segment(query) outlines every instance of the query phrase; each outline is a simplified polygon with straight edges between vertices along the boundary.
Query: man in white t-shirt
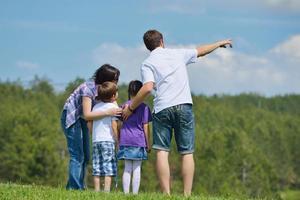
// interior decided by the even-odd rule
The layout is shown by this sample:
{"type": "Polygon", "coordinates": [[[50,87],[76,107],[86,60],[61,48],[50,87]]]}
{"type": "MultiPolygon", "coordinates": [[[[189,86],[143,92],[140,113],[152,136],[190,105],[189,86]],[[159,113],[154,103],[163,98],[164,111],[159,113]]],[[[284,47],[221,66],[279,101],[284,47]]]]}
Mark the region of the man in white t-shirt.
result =
{"type": "Polygon", "coordinates": [[[186,66],[191,63],[194,63],[198,57],[206,55],[220,47],[226,47],[226,45],[231,45],[232,40],[223,40],[212,44],[200,46],[195,49],[169,49],[164,47],[163,37],[161,33],[156,30],[149,30],[143,35],[144,42],[147,49],[151,51],[150,56],[142,63],[141,72],[143,82],[143,86],[129,106],[125,107],[123,114],[124,119],[127,119],[146,97],[150,94],[153,89],[155,90],[153,124],[153,149],[157,150],[156,170],[159,178],[161,188],[164,193],[170,194],[170,172],[168,158],[173,129],[177,146],[177,150],[182,156],[182,172],[184,188],[184,193],[187,197],[191,194],[194,172],[194,161],[193,157],[194,147],[194,117],[192,109],[192,99],[189,85],[189,81],[186,66]]]}

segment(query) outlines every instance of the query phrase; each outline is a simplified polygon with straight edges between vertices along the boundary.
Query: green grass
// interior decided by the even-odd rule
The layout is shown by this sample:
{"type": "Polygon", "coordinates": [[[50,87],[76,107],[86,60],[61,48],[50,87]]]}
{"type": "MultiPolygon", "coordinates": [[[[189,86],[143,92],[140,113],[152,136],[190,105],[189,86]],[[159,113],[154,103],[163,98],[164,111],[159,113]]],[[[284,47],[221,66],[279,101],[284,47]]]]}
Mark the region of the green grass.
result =
{"type": "Polygon", "coordinates": [[[280,195],[283,200],[299,200],[300,198],[300,190],[290,190],[282,192],[281,193],[280,195]]]}
{"type": "Polygon", "coordinates": [[[120,192],[115,192],[107,193],[99,192],[97,193],[91,190],[83,191],[67,191],[63,188],[57,188],[41,186],[33,185],[20,185],[8,183],[8,184],[0,184],[0,199],[7,200],[16,200],[20,199],[25,200],[39,200],[43,199],[52,200],[72,200],[76,199],[89,200],[97,199],[106,200],[139,200],[178,200],[183,199],[196,200],[230,200],[235,198],[225,197],[216,197],[198,196],[194,196],[187,198],[182,197],[184,196],[177,195],[167,196],[160,193],[141,193],[137,195],[125,195],[120,192]]]}

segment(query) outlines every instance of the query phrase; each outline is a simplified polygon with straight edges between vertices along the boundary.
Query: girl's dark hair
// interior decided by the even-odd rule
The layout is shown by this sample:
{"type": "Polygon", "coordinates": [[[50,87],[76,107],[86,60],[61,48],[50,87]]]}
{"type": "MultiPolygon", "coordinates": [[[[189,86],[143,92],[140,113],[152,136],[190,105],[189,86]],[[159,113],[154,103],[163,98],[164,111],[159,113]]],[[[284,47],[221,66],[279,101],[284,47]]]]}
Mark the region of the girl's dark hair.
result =
{"type": "Polygon", "coordinates": [[[151,51],[160,46],[161,43],[160,43],[163,38],[163,36],[159,31],[155,30],[148,30],[144,35],[143,37],[144,43],[147,49],[151,51]]]}
{"type": "Polygon", "coordinates": [[[118,90],[117,86],[114,82],[106,81],[98,86],[98,96],[96,96],[96,100],[99,100],[103,102],[110,102],[111,98],[116,94],[118,90]]]}
{"type": "Polygon", "coordinates": [[[119,78],[120,72],[118,69],[109,64],[105,64],[103,65],[97,69],[92,78],[94,79],[96,85],[97,84],[101,84],[106,81],[112,81],[117,83],[119,78]]]}
{"type": "Polygon", "coordinates": [[[130,82],[128,88],[128,98],[129,100],[131,96],[136,96],[136,95],[143,85],[144,84],[140,81],[138,80],[134,80],[130,82]]]}

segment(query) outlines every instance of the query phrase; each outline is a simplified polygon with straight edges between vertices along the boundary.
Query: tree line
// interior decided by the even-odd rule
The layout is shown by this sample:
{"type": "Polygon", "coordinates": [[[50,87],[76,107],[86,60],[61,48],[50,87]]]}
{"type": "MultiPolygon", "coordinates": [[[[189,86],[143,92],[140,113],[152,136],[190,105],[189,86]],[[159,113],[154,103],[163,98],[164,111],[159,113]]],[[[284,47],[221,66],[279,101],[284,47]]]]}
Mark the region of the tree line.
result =
{"type": "MultiPolygon", "coordinates": [[[[247,197],[278,197],[278,192],[285,189],[300,189],[300,95],[295,94],[291,95],[267,97],[256,94],[241,94],[236,96],[226,95],[216,95],[212,96],[198,95],[193,95],[194,109],[196,125],[195,158],[196,163],[193,193],[198,194],[242,196],[247,197]]],[[[35,77],[29,88],[24,88],[20,82],[0,82],[0,182],[8,182],[31,183],[56,186],[64,186],[67,178],[68,154],[65,138],[60,126],[60,115],[64,102],[70,93],[83,81],[80,77],[69,83],[63,92],[56,93],[49,81],[35,77]]],[[[144,162],[142,168],[141,191],[154,192],[159,190],[158,182],[155,172],[155,151],[150,154],[148,161],[144,162]]],[[[173,144],[170,159],[172,192],[182,193],[182,186],[180,168],[180,157],[176,152],[176,148],[173,144]]],[[[127,98],[127,85],[120,85],[118,103],[124,103],[127,98]]],[[[87,183],[92,186],[91,167],[89,166],[87,183]]],[[[123,168],[123,163],[119,161],[119,177],[123,168]]],[[[151,106],[152,102],[149,98],[147,103],[151,106]]],[[[118,181],[120,186],[121,177],[118,181]]]]}

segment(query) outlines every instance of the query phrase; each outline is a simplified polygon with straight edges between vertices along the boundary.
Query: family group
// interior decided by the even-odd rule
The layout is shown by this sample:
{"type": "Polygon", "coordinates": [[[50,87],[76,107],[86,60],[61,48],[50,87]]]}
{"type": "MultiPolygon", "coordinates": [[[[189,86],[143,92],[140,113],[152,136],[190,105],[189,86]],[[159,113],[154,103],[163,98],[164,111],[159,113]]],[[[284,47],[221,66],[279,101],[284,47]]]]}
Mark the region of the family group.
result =
{"type": "Polygon", "coordinates": [[[163,36],[159,31],[151,29],[146,32],[143,37],[144,43],[150,54],[141,65],[141,81],[135,79],[128,84],[128,101],[119,106],[117,105],[118,91],[117,85],[120,74],[118,68],[106,63],[98,68],[91,79],[83,83],[74,90],[65,103],[61,117],[61,122],[67,141],[68,150],[70,155],[69,170],[69,176],[66,189],[86,189],[84,181],[87,164],[90,159],[89,131],[92,135],[93,150],[92,155],[92,164],[95,190],[100,192],[100,177],[104,177],[103,191],[109,192],[111,188],[112,178],[117,175],[117,161],[124,160],[124,167],[122,179],[123,191],[127,194],[130,190],[130,183],[132,187],[132,193],[138,194],[141,178],[141,169],[142,161],[147,159],[148,154],[153,148],[156,153],[156,172],[162,192],[170,195],[170,180],[169,155],[171,141],[173,134],[176,142],[177,149],[181,156],[181,168],[183,183],[183,192],[185,196],[191,195],[194,175],[194,142],[195,138],[194,123],[194,116],[192,108],[192,100],[187,70],[187,65],[196,62],[197,58],[208,54],[220,47],[232,46],[232,41],[228,39],[209,44],[199,46],[193,49],[173,49],[165,48],[163,36]],[[153,111],[143,101],[150,95],[153,89],[155,93],[153,111]],[[152,143],[149,138],[150,134],[149,123],[152,123],[152,143]]]}

